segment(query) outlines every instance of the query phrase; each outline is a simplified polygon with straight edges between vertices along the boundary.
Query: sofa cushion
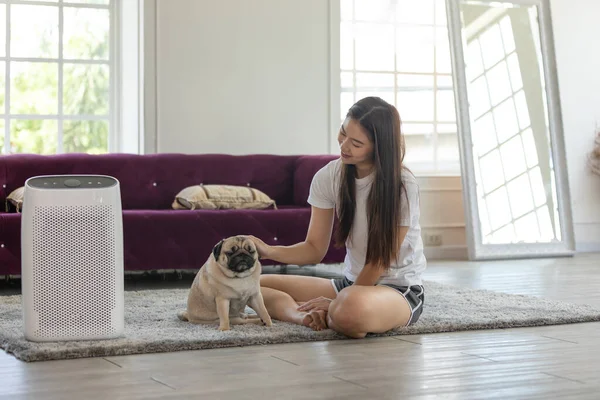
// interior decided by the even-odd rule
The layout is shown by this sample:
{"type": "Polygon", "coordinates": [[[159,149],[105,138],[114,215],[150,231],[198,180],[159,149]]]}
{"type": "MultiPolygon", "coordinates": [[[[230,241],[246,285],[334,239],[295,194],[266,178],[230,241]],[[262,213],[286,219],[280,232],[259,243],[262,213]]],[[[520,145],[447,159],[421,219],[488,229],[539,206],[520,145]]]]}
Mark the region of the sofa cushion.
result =
{"type": "Polygon", "coordinates": [[[274,200],[270,199],[267,195],[255,188],[238,186],[224,185],[195,185],[185,188],[177,194],[172,204],[172,209],[265,209],[271,207],[277,208],[274,200]]]}
{"type": "MultiPolygon", "coordinates": [[[[285,206],[285,209],[271,210],[123,210],[124,254],[125,270],[197,269],[201,267],[218,241],[226,237],[241,234],[253,235],[272,245],[291,245],[305,240],[310,218],[310,208],[285,206]]],[[[11,213],[0,213],[0,275],[7,274],[19,275],[21,271],[21,214],[11,213]]],[[[327,263],[343,261],[345,250],[331,247],[322,262],[327,263]]],[[[263,265],[278,264],[271,260],[260,260],[263,265]]]]}
{"type": "MultiPolygon", "coordinates": [[[[271,245],[291,245],[305,240],[310,218],[310,208],[302,207],[273,210],[153,210],[149,211],[137,210],[124,210],[124,220],[125,268],[138,270],[200,268],[209,256],[213,247],[220,240],[227,237],[242,234],[254,235],[271,245]]],[[[323,262],[340,262],[344,259],[345,249],[335,249],[332,245],[323,262]]],[[[263,265],[277,264],[271,260],[260,260],[263,265]]]]}
{"type": "Polygon", "coordinates": [[[21,249],[20,245],[21,241],[21,213],[0,213],[0,275],[16,275],[20,274],[21,268],[21,249]]]}
{"type": "Polygon", "coordinates": [[[23,185],[28,178],[39,175],[70,174],[99,174],[112,176],[120,181],[122,202],[123,209],[170,209],[175,195],[185,187],[201,184],[220,184],[253,187],[263,192],[280,205],[293,203],[294,163],[297,156],[265,155],[180,154],[170,154],[166,153],[143,155],[116,153],[98,155],[71,153],[55,155],[12,154],[0,157],[0,195],[3,201],[9,193],[23,185]]]}
{"type": "Polygon", "coordinates": [[[24,185],[12,191],[7,197],[6,200],[6,211],[9,212],[13,209],[17,212],[21,211],[23,205],[24,185]],[[14,207],[10,207],[9,204],[13,206],[14,207]]]}

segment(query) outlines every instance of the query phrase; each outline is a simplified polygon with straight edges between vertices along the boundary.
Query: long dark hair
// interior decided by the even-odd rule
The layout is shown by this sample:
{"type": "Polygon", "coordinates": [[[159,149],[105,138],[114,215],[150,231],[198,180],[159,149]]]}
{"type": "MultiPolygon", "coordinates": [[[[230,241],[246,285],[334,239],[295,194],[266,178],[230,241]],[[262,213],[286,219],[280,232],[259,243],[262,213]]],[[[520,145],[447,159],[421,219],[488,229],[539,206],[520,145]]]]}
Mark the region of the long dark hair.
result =
{"type": "MultiPolygon", "coordinates": [[[[347,117],[356,121],[364,128],[373,144],[373,155],[374,177],[367,202],[368,234],[367,252],[365,264],[370,264],[387,269],[398,254],[400,246],[398,233],[401,217],[401,197],[405,189],[401,178],[405,149],[404,139],[401,130],[401,120],[396,108],[378,97],[366,97],[355,103],[348,111],[347,117]]],[[[338,224],[335,234],[336,246],[343,247],[350,233],[354,219],[356,204],[355,194],[356,188],[356,166],[343,164],[342,168],[340,189],[338,194],[339,198],[338,224]]]]}

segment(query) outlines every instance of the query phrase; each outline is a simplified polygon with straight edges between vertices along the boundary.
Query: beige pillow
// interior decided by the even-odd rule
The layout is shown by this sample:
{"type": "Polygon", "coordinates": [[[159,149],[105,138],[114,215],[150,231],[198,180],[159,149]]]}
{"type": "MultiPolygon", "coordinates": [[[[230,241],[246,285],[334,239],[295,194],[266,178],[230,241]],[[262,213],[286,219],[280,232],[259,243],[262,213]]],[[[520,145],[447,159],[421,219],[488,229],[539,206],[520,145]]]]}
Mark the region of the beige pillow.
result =
{"type": "Polygon", "coordinates": [[[276,202],[259,190],[249,187],[225,185],[196,185],[182,189],[176,196],[172,206],[173,209],[263,209],[273,206],[276,210],[276,202]]]}
{"type": "Polygon", "coordinates": [[[7,196],[5,205],[5,209],[8,213],[9,209],[8,202],[9,204],[9,202],[15,206],[17,212],[21,212],[23,203],[24,189],[24,187],[19,187],[13,191],[7,196]]]}

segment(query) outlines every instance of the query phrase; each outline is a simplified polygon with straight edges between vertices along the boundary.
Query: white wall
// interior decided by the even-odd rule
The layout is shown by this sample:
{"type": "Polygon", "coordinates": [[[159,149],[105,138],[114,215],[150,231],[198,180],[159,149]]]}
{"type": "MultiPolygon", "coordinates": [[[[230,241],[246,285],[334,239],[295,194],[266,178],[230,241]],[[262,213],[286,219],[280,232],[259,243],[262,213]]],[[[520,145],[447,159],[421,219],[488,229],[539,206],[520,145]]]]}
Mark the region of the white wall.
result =
{"type": "Polygon", "coordinates": [[[329,29],[328,2],[324,0],[221,0],[217,1],[195,0],[157,0],[156,29],[158,115],[157,120],[157,151],[162,152],[223,152],[233,154],[266,153],[293,154],[315,154],[328,152],[329,138],[329,48],[328,37],[329,29]]]}
{"type": "MultiPolygon", "coordinates": [[[[329,143],[329,9],[327,0],[224,0],[220,1],[194,0],[157,0],[156,19],[157,94],[156,147],[157,152],[197,152],[307,154],[327,153],[329,143]],[[238,147],[241,138],[247,147],[238,147]]],[[[595,16],[600,15],[600,2],[596,0],[551,0],[570,185],[572,194],[577,250],[600,250],[600,178],[590,174],[585,166],[587,152],[591,150],[596,123],[600,123],[600,56],[590,46],[591,40],[600,37],[600,29],[595,16]]],[[[419,177],[422,189],[422,222],[424,235],[442,234],[442,247],[427,248],[429,255],[457,258],[466,257],[465,228],[460,177],[419,177]]]]}
{"type": "Polygon", "coordinates": [[[600,13],[600,2],[596,0],[551,0],[557,64],[566,146],[566,150],[576,238],[578,250],[586,251],[591,250],[600,251],[600,177],[591,174],[587,168],[587,153],[592,149],[595,127],[600,125],[600,55],[593,44],[600,36],[600,25],[597,20],[600,13]]]}

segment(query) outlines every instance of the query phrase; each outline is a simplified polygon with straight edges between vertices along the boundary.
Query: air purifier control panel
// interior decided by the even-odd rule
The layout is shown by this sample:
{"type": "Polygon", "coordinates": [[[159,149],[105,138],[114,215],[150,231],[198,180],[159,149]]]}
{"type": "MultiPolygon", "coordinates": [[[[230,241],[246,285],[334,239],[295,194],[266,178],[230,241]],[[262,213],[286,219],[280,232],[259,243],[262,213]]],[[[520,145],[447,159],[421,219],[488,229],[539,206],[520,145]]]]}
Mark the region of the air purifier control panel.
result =
{"type": "Polygon", "coordinates": [[[29,186],[40,189],[94,189],[112,187],[118,184],[117,180],[111,177],[99,175],[61,175],[57,176],[42,176],[29,179],[28,184],[29,186]]]}

